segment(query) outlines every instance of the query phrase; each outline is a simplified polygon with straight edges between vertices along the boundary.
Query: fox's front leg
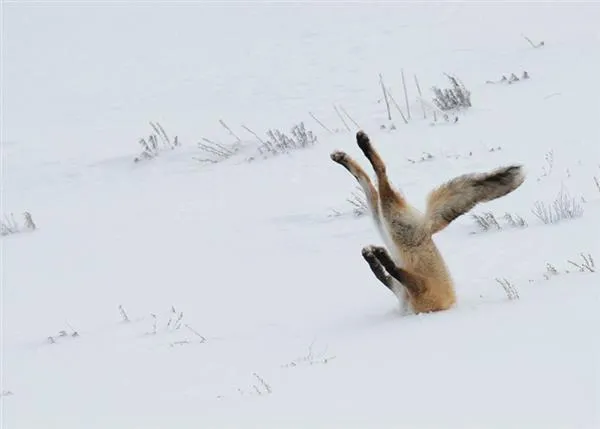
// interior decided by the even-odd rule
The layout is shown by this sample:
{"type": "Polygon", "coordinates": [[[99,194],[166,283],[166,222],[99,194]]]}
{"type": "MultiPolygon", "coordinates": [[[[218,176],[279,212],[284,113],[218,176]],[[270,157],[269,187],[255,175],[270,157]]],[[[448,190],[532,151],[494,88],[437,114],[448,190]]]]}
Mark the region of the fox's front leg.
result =
{"type": "Polygon", "coordinates": [[[383,230],[380,218],[379,207],[379,196],[377,191],[369,177],[359,164],[343,151],[335,151],[330,156],[333,161],[341,165],[345,168],[355,177],[365,194],[368,207],[379,231],[383,235],[383,230]]]}
{"type": "Polygon", "coordinates": [[[390,275],[400,283],[413,295],[420,295],[423,291],[423,285],[424,279],[418,275],[417,275],[397,266],[385,248],[377,246],[370,246],[370,249],[373,255],[381,264],[390,275]]]}
{"type": "Polygon", "coordinates": [[[371,270],[377,279],[385,286],[393,292],[394,292],[393,285],[393,278],[387,273],[382,265],[373,252],[372,246],[368,246],[362,249],[362,255],[365,260],[368,264],[371,270]]]}
{"type": "Polygon", "coordinates": [[[375,277],[395,295],[401,304],[401,312],[407,315],[410,311],[409,298],[407,294],[407,289],[399,282],[387,273],[387,272],[376,255],[374,251],[377,248],[373,246],[367,246],[362,249],[362,256],[368,264],[375,277]]]}

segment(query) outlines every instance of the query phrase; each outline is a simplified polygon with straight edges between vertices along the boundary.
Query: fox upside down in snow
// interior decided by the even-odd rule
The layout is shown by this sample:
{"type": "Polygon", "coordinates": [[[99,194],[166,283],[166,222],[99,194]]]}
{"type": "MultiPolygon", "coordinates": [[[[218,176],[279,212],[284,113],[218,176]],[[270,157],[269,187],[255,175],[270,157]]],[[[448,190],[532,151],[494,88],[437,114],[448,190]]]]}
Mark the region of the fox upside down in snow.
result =
{"type": "Polygon", "coordinates": [[[402,303],[408,304],[415,313],[445,310],[454,305],[456,298],[452,278],[444,261],[431,236],[442,230],[456,218],[466,213],[479,203],[493,200],[512,192],[523,183],[525,176],[522,166],[516,165],[502,167],[487,173],[474,173],[461,175],[434,189],[428,196],[426,214],[422,214],[410,205],[391,184],[387,176],[385,164],[368,137],[362,130],[355,135],[358,145],[375,170],[377,188],[359,164],[344,152],[336,151],[331,154],[331,159],[346,168],[358,181],[365,193],[368,206],[380,234],[391,254],[384,247],[370,246],[362,248],[362,255],[378,280],[393,292],[402,303]]]}

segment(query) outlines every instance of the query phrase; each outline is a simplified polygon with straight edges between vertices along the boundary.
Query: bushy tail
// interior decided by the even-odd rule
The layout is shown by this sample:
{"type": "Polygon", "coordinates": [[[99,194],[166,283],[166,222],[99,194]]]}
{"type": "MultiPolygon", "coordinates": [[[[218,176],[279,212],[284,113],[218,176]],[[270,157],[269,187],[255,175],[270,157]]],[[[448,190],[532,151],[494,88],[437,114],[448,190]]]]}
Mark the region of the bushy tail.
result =
{"type": "Polygon", "coordinates": [[[499,198],[513,191],[525,181],[525,173],[521,165],[513,165],[499,168],[487,173],[472,173],[459,176],[434,189],[428,196],[426,218],[432,234],[440,231],[458,217],[466,213],[478,204],[499,198]]]}

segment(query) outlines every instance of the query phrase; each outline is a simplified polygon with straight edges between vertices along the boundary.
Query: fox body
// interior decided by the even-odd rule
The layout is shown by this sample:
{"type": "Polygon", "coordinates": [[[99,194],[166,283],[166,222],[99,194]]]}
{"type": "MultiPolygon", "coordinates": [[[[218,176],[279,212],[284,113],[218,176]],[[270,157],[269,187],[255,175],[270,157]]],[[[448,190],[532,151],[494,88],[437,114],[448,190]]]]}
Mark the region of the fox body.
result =
{"type": "Polygon", "coordinates": [[[443,229],[455,219],[469,211],[479,203],[493,200],[512,192],[522,184],[525,178],[522,166],[516,165],[502,167],[487,173],[472,173],[459,176],[432,190],[428,196],[426,213],[422,214],[408,203],[391,184],[387,176],[385,163],[373,146],[368,136],[362,130],[355,135],[358,145],[371,164],[376,174],[376,186],[358,163],[344,152],[336,151],[331,154],[331,159],[344,167],[355,177],[365,193],[368,206],[378,231],[387,247],[367,246],[362,249],[362,255],[377,279],[395,294],[402,303],[409,306],[414,313],[438,311],[452,307],[457,300],[452,278],[442,256],[431,236],[443,229]]]}

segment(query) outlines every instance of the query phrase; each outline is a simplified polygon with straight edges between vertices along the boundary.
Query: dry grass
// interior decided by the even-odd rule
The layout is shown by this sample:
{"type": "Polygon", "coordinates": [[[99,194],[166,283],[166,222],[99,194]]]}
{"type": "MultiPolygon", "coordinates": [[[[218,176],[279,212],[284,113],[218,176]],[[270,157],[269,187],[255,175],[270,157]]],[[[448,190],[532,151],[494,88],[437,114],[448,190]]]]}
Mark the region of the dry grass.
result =
{"type": "Polygon", "coordinates": [[[551,203],[546,203],[541,201],[537,201],[532,209],[532,213],[545,224],[553,224],[564,220],[577,218],[582,216],[584,211],[583,206],[575,198],[571,197],[568,191],[563,188],[551,203]]]}
{"type": "Polygon", "coordinates": [[[5,214],[0,221],[0,236],[6,236],[19,233],[36,230],[37,226],[33,220],[32,215],[28,212],[24,212],[22,215],[23,219],[22,223],[18,221],[15,217],[13,213],[5,214]]]}
{"type": "MultiPolygon", "coordinates": [[[[491,212],[485,212],[481,214],[471,214],[471,216],[474,220],[481,231],[502,230],[503,227],[497,217],[491,212]]],[[[516,214],[513,214],[506,212],[503,217],[504,221],[504,227],[517,228],[523,228],[527,226],[527,222],[520,216],[516,214]]]]}
{"type": "Polygon", "coordinates": [[[518,300],[520,297],[518,291],[513,283],[512,283],[505,278],[496,278],[496,280],[501,286],[505,292],[509,300],[518,300]]]}
{"type": "Polygon", "coordinates": [[[160,123],[156,122],[157,123],[150,122],[150,125],[153,131],[145,138],[141,138],[138,142],[142,148],[142,152],[138,156],[134,158],[134,162],[141,162],[141,161],[153,159],[159,155],[163,150],[172,150],[180,146],[180,143],[176,135],[172,141],[160,123]]]}

